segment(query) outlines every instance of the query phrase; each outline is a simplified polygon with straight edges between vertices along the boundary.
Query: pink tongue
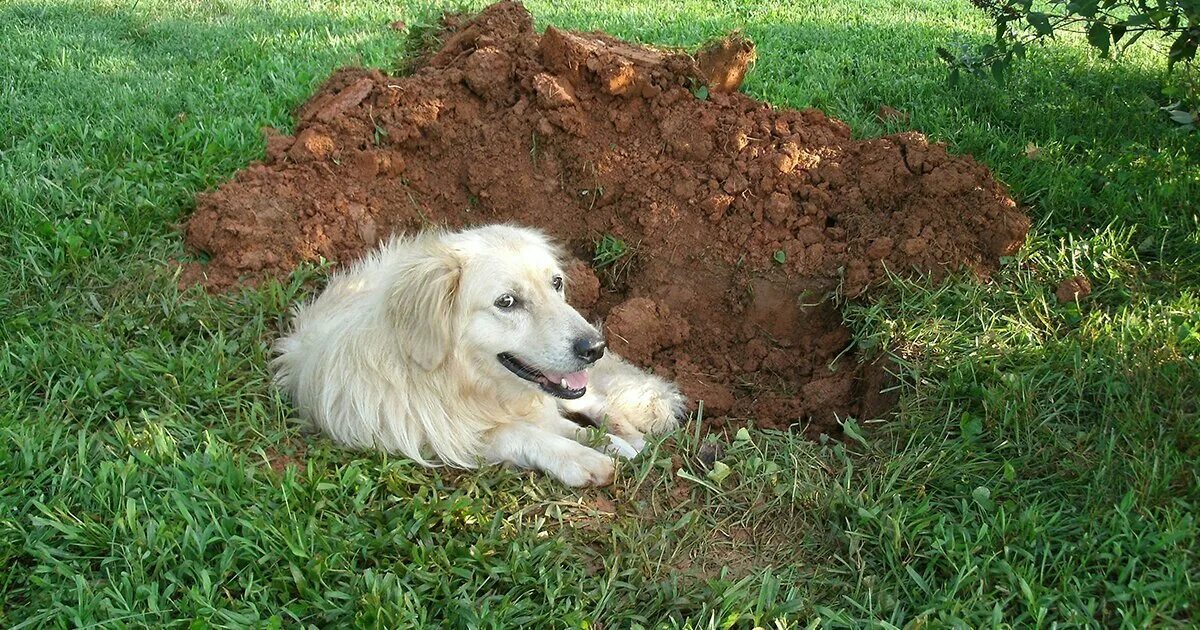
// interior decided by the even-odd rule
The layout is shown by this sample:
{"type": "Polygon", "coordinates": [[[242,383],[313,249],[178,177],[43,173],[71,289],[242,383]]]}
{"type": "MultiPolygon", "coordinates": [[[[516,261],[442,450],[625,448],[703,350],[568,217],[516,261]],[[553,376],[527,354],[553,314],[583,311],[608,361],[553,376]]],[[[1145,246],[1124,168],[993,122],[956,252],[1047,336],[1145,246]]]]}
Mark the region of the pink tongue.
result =
{"type": "Polygon", "coordinates": [[[578,371],[580,372],[571,373],[564,376],[568,387],[575,390],[582,389],[586,387],[588,383],[588,375],[586,371],[578,371]]]}
{"type": "Polygon", "coordinates": [[[566,387],[573,390],[577,390],[585,388],[588,382],[588,375],[586,370],[567,374],[558,374],[546,373],[546,377],[554,382],[554,384],[558,385],[565,381],[566,387]]]}

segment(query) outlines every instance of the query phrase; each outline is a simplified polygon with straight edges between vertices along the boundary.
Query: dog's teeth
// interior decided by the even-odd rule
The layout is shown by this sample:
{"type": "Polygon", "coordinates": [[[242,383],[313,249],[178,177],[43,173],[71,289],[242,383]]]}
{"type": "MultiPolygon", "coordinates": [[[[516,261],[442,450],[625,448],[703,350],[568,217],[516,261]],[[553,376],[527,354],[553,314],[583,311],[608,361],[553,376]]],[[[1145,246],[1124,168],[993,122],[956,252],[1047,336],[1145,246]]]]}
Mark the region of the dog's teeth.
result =
{"type": "Polygon", "coordinates": [[[564,389],[568,387],[567,382],[565,378],[562,378],[560,382],[560,386],[564,389]]]}

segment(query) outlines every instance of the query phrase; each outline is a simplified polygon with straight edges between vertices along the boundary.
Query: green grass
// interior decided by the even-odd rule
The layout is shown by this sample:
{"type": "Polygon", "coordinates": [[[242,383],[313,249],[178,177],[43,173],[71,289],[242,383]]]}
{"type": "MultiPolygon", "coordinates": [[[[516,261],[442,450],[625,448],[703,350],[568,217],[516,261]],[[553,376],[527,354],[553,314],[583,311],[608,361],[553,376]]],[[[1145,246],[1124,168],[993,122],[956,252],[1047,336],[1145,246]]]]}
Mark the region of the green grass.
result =
{"type": "Polygon", "coordinates": [[[593,262],[593,267],[600,269],[613,265],[630,253],[628,245],[621,239],[610,234],[606,234],[596,241],[593,262]]]}
{"type": "Polygon", "coordinates": [[[938,286],[899,280],[873,304],[843,307],[863,346],[893,349],[905,377],[899,416],[847,446],[815,444],[778,432],[745,431],[720,456],[730,474],[709,476],[693,456],[702,440],[692,433],[673,436],[624,469],[613,489],[572,492],[534,475],[498,469],[472,474],[422,469],[400,459],[341,451],[299,431],[268,379],[265,344],[316,270],[301,270],[291,282],[219,297],[178,289],[171,261],[186,257],[176,228],[198,193],[217,185],[264,151],[260,126],[290,127],[289,113],[339,64],[400,67],[405,44],[389,22],[427,23],[436,2],[105,1],[0,3],[0,379],[0,626],[345,626],[590,627],[774,625],[885,626],[1190,625],[1200,605],[1198,474],[1200,455],[1200,144],[1174,130],[1160,110],[1165,70],[1158,56],[1142,48],[1115,62],[1095,59],[1081,42],[1067,39],[1032,54],[1006,87],[970,79],[951,89],[933,48],[954,39],[985,41],[989,26],[965,1],[530,2],[539,24],[602,30],[639,41],[689,46],[738,27],[760,45],[747,91],[782,106],[823,108],[865,137],[914,127],[987,164],[1036,218],[1030,244],[987,285],[961,280],[938,286]],[[1097,291],[1080,306],[1056,304],[1054,285],[1077,272],[1092,277],[1097,291]],[[874,119],[882,103],[910,113],[907,126],[874,119]]]}
{"type": "Polygon", "coordinates": [[[618,289],[625,284],[636,263],[636,247],[632,247],[625,241],[611,234],[605,234],[595,241],[592,267],[596,272],[603,286],[612,289],[618,289]]]}

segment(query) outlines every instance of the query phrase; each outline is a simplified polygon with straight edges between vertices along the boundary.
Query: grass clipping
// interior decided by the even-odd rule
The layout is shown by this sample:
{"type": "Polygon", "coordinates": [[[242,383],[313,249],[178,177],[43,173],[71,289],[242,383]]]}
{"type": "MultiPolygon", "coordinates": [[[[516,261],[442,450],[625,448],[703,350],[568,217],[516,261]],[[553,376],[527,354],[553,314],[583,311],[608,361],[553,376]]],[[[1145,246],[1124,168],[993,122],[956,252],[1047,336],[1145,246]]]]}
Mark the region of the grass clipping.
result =
{"type": "Polygon", "coordinates": [[[542,228],[561,240],[580,261],[572,265],[570,298],[585,315],[604,319],[611,347],[632,360],[676,381],[718,426],[753,419],[762,427],[806,426],[809,434],[839,434],[838,417],[874,418],[890,407],[886,373],[860,357],[829,295],[861,296],[890,272],[943,275],[963,267],[984,276],[1023,242],[1030,223],[987,169],[969,157],[953,156],[915,132],[855,141],[846,125],[815,110],[781,110],[736,92],[755,50],[740,34],[705,48],[697,57],[630,44],[599,33],[581,34],[550,28],[540,36],[522,4],[501,1],[473,17],[447,17],[438,46],[423,53],[411,76],[396,77],[365,69],[340,69],[297,111],[294,137],[268,131],[266,158],[204,196],[186,225],[186,243],[209,259],[189,266],[184,278],[216,290],[285,276],[303,262],[353,260],[393,231],[511,221],[542,228]],[[606,261],[596,273],[597,243],[605,243],[606,261]]]}

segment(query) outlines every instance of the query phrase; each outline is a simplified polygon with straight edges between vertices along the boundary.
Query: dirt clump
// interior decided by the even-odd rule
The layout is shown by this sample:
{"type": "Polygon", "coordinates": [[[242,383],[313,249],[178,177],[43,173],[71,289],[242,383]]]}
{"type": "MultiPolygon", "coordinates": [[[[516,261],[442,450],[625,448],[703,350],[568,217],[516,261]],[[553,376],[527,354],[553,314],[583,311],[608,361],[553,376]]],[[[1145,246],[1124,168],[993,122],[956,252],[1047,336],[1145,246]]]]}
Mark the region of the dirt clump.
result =
{"type": "Polygon", "coordinates": [[[739,90],[750,67],[756,59],[756,48],[753,42],[745,37],[738,31],[704,46],[695,55],[701,77],[708,89],[715,92],[724,92],[731,93],[739,90]]]}
{"type": "Polygon", "coordinates": [[[680,344],[689,336],[689,327],[687,321],[677,314],[672,313],[668,307],[645,297],[635,297],[621,303],[612,309],[605,320],[605,333],[609,346],[619,355],[637,364],[650,365],[657,353],[680,344]]]}
{"type": "Polygon", "coordinates": [[[1061,282],[1056,289],[1055,294],[1057,299],[1060,304],[1065,304],[1071,302],[1077,302],[1089,296],[1092,291],[1092,286],[1090,280],[1085,276],[1081,275],[1077,275],[1061,282]]]}
{"type": "Polygon", "coordinates": [[[601,282],[589,265],[581,260],[575,259],[569,262],[565,270],[566,274],[566,283],[570,286],[569,301],[576,309],[589,312],[599,299],[601,292],[601,282]]]}
{"type": "Polygon", "coordinates": [[[614,348],[637,363],[676,380],[718,426],[752,419],[760,426],[838,433],[838,417],[872,417],[888,404],[886,373],[859,357],[830,294],[854,298],[892,273],[925,272],[937,277],[964,266],[984,276],[1022,243],[1030,223],[985,167],[913,132],[855,141],[846,125],[815,110],[783,110],[725,89],[741,80],[754,48],[730,44],[724,69],[713,59],[629,44],[600,33],[582,34],[550,28],[540,36],[522,4],[502,1],[469,18],[447,19],[439,49],[426,52],[410,77],[352,68],[336,71],[297,112],[294,135],[269,134],[266,156],[214,191],[202,194],[186,226],[186,244],[210,258],[185,274],[214,290],[288,275],[299,263],[323,259],[349,263],[393,232],[509,221],[546,229],[581,260],[592,260],[600,237],[608,235],[636,251],[620,274],[604,273],[601,283],[584,263],[571,266],[571,299],[591,319],[604,319],[614,348]],[[707,96],[697,90],[712,80],[707,96]]]}

